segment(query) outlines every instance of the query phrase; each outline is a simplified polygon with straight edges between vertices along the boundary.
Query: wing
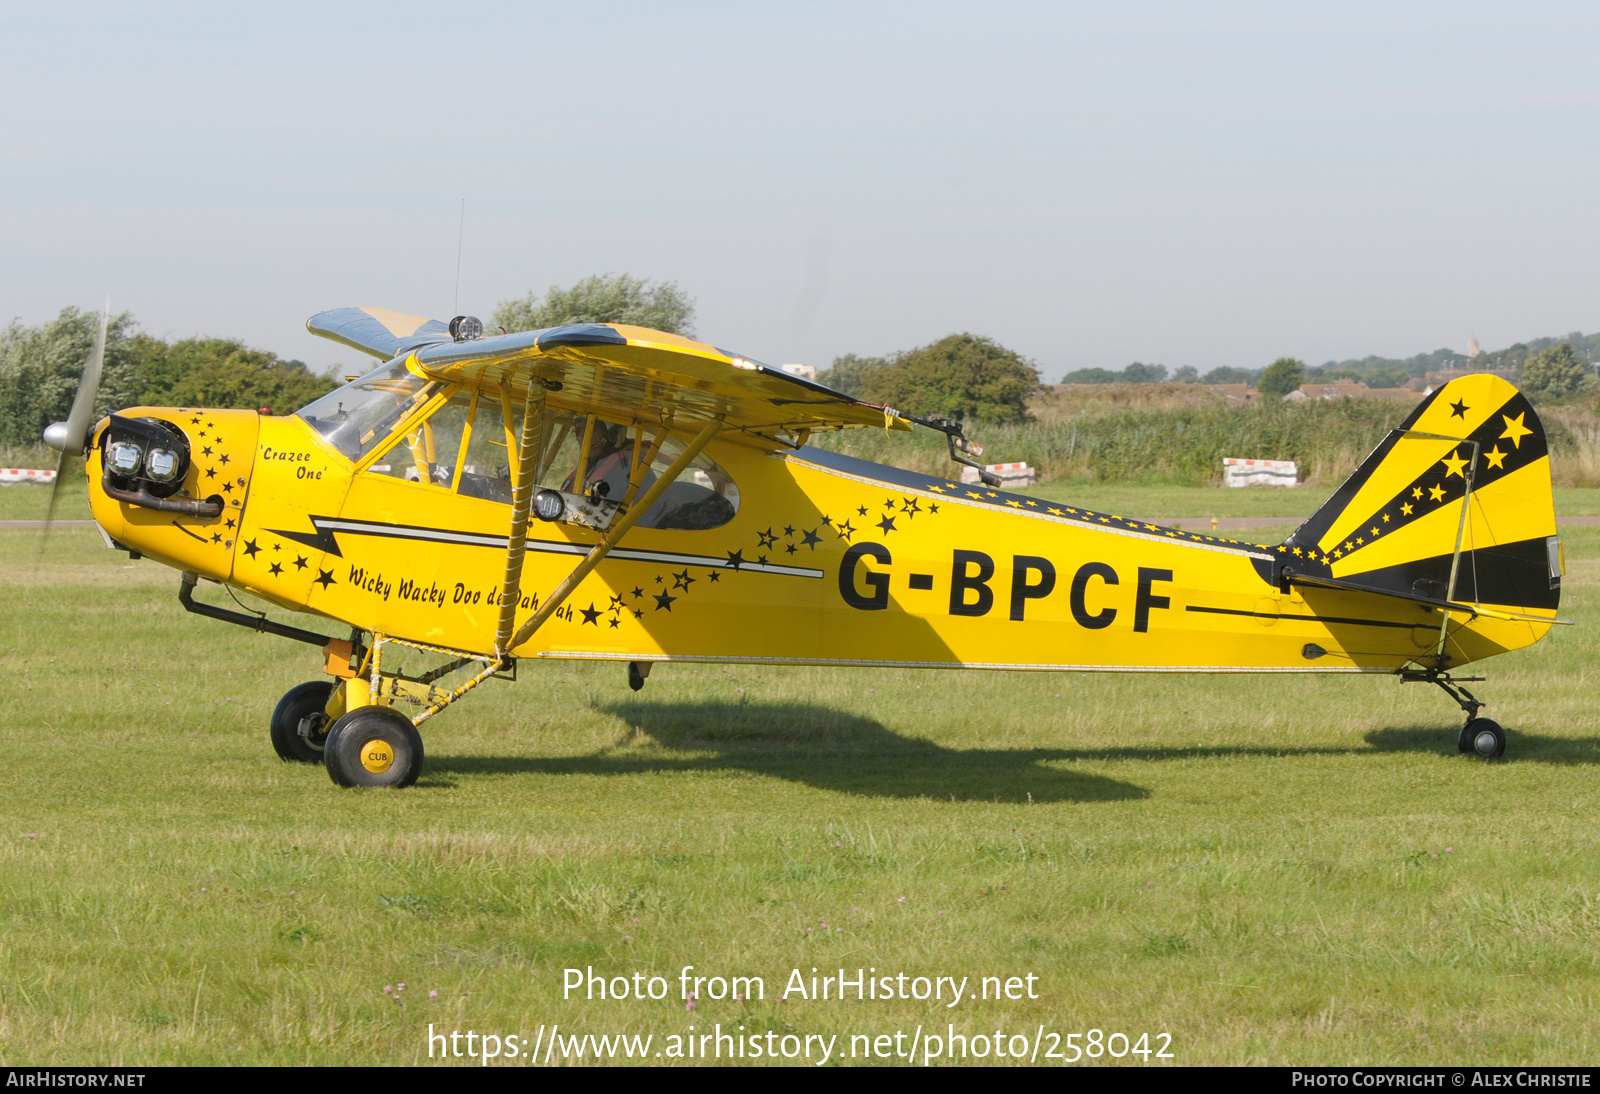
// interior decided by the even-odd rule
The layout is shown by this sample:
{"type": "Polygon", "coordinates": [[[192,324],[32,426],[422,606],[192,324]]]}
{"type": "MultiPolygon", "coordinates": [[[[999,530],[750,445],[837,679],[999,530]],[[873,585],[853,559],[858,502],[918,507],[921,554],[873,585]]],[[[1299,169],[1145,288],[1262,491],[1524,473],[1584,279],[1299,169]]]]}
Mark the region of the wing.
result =
{"type": "Polygon", "coordinates": [[[378,308],[340,308],[319,313],[307,320],[307,328],[311,333],[327,338],[386,360],[423,345],[450,341],[449,325],[439,321],[378,308]]]}
{"type": "Polygon", "coordinates": [[[804,433],[864,426],[909,430],[913,426],[891,410],[859,402],[842,392],[692,339],[645,328],[616,324],[579,324],[480,339],[422,346],[413,353],[417,366],[434,378],[499,392],[508,383],[519,399],[529,382],[543,382],[551,405],[621,421],[671,415],[678,421],[723,417],[725,430],[790,446],[804,433]]]}

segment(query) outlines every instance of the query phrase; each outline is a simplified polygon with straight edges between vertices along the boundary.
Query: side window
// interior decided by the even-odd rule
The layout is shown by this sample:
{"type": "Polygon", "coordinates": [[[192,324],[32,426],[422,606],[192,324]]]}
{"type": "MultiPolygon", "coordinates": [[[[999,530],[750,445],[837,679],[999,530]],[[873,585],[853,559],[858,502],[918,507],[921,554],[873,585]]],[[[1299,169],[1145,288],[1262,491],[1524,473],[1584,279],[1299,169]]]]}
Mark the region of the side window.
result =
{"type": "MultiPolygon", "coordinates": [[[[644,427],[642,437],[634,427],[610,426],[602,435],[598,427],[591,442],[582,487],[577,489],[576,459],[562,482],[562,489],[588,494],[597,490],[610,500],[620,501],[629,497],[631,477],[639,481],[632,500],[642,497],[682,452],[684,443],[670,436],[664,438],[649,465],[639,475],[634,463],[636,450],[641,460],[650,452],[656,432],[644,427]]],[[[661,529],[702,530],[720,527],[735,517],[740,499],[737,486],[723,468],[702,452],[640,519],[636,527],[661,529]]]]}
{"type": "Polygon", "coordinates": [[[470,392],[459,392],[419,423],[414,423],[410,431],[400,434],[368,470],[373,473],[437,486],[447,490],[452,488],[471,402],[470,392]]]}
{"type": "Polygon", "coordinates": [[[506,430],[500,401],[490,394],[480,393],[473,407],[470,432],[461,457],[461,469],[457,489],[462,495],[506,503],[513,501],[510,467],[514,457],[508,450],[506,430]]]}

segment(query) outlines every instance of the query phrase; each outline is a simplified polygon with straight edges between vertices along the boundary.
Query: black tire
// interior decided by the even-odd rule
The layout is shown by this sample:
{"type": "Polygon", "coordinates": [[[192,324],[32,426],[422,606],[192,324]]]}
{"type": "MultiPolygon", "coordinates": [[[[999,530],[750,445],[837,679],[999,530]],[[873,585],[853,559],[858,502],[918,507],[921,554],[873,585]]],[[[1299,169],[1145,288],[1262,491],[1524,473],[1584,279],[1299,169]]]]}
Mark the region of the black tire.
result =
{"type": "Polygon", "coordinates": [[[323,762],[323,746],[326,736],[327,720],[324,712],[334,687],[332,681],[313,681],[293,687],[278,702],[271,717],[270,736],[276,754],[284,761],[316,764],[323,762]]]}
{"type": "Polygon", "coordinates": [[[1486,718],[1473,718],[1462,728],[1458,740],[1458,747],[1462,753],[1473,755],[1486,760],[1498,759],[1503,756],[1506,748],[1506,734],[1498,723],[1486,718]]]}
{"type": "Polygon", "coordinates": [[[331,779],[338,785],[346,787],[384,787],[401,788],[413,785],[420,773],[424,758],[422,739],[410,719],[388,707],[368,706],[349,712],[337,720],[328,732],[324,754],[324,762],[331,779]]]}

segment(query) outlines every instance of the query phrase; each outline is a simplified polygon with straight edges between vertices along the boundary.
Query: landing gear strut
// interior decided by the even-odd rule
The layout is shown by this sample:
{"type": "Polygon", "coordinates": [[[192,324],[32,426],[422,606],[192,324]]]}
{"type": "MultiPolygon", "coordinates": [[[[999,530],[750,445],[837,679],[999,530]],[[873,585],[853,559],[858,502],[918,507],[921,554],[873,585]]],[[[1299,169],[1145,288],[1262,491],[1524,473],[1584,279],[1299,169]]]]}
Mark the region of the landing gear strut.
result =
{"type": "Polygon", "coordinates": [[[1502,727],[1493,720],[1479,717],[1478,713],[1485,704],[1474,696],[1462,683],[1483,681],[1484,677],[1451,678],[1449,674],[1434,669],[1423,671],[1401,673],[1401,682],[1430,682],[1444,691],[1465,711],[1467,722],[1458,734],[1458,750],[1463,754],[1471,754],[1487,760],[1503,757],[1506,747],[1506,736],[1502,727]]]}

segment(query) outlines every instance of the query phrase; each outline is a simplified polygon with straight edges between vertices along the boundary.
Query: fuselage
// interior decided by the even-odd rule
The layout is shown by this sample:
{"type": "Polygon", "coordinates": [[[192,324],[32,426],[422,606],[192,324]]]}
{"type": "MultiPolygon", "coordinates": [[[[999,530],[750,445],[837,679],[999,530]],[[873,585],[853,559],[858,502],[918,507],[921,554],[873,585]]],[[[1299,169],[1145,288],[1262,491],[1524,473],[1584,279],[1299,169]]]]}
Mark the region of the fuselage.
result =
{"type": "MultiPolygon", "coordinates": [[[[705,452],[737,484],[735,512],[717,527],[635,527],[548,621],[512,654],[523,657],[1085,670],[1395,672],[1438,648],[1442,616],[1436,608],[1368,594],[1292,587],[1277,578],[1283,548],[1246,544],[869,463],[808,447],[791,451],[719,438],[705,452]]],[[[507,500],[464,493],[460,482],[412,480],[362,469],[302,419],[235,411],[137,408],[122,413],[171,421],[190,438],[189,496],[220,498],[223,512],[214,520],[152,510],[113,499],[100,489],[102,450],[90,453],[91,503],[96,520],[116,543],[172,567],[233,585],[281,607],[319,615],[362,630],[469,653],[491,652],[511,514],[507,500]]],[[[518,621],[526,618],[601,537],[592,527],[535,521],[530,529],[518,621]]],[[[1452,633],[1452,662],[1457,664],[1537,640],[1544,624],[1479,620],[1452,633]]]]}

